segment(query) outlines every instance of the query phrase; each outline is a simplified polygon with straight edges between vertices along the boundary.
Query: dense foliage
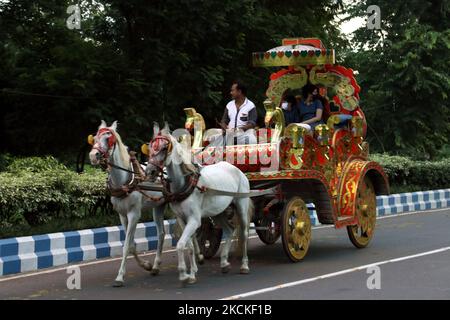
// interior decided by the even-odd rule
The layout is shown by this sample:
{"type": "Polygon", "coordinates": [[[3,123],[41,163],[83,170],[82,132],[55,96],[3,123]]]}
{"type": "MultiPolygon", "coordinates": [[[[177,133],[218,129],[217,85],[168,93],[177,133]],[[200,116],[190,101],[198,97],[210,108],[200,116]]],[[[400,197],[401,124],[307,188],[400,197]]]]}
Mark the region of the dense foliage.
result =
{"type": "Polygon", "coordinates": [[[363,26],[354,33],[353,52],[349,53],[346,62],[359,72],[359,79],[361,87],[361,102],[369,123],[369,138],[377,151],[387,151],[392,153],[409,155],[421,159],[433,159],[449,153],[450,117],[450,0],[417,0],[399,1],[377,0],[363,0],[355,3],[348,11],[351,17],[364,16],[369,5],[378,5],[381,13],[381,30],[370,30],[363,26]]]}
{"type": "Polygon", "coordinates": [[[106,176],[104,172],[92,169],[81,175],[77,174],[60,163],[52,157],[15,158],[0,175],[0,224],[3,229],[14,224],[23,224],[36,225],[45,223],[56,217],[60,218],[85,217],[98,214],[104,214],[110,211],[105,188],[106,176]]]}
{"type": "Polygon", "coordinates": [[[251,52],[264,50],[279,45],[282,38],[291,36],[320,37],[328,46],[344,48],[345,44],[333,19],[342,1],[326,0],[309,1],[303,0],[159,0],[151,1],[93,0],[79,2],[82,15],[81,29],[68,30],[66,8],[74,1],[0,1],[0,57],[2,64],[0,75],[0,150],[23,155],[74,153],[89,133],[95,131],[102,118],[111,123],[115,119],[121,123],[120,131],[125,141],[134,149],[148,139],[153,121],[169,120],[173,128],[182,127],[184,118],[183,108],[195,106],[204,114],[210,125],[214,125],[215,117],[219,118],[229,97],[230,81],[240,77],[250,85],[249,96],[258,106],[263,115],[262,103],[270,70],[251,68],[251,52]]]}

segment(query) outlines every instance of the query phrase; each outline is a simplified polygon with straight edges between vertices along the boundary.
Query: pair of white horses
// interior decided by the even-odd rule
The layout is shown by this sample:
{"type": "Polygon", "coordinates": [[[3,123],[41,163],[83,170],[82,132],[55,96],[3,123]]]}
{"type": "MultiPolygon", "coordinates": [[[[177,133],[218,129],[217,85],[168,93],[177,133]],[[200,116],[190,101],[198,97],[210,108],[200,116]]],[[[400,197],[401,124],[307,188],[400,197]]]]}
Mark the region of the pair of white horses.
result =
{"type": "MultiPolygon", "coordinates": [[[[188,197],[181,201],[169,202],[170,207],[176,214],[179,222],[185,227],[177,244],[179,279],[183,285],[196,282],[196,274],[198,270],[196,262],[196,253],[200,261],[204,258],[200,255],[195,235],[196,230],[200,227],[202,218],[210,217],[223,228],[225,243],[222,249],[220,267],[225,274],[231,268],[228,259],[234,231],[224,212],[231,204],[235,205],[239,232],[239,245],[242,252],[241,273],[245,274],[249,272],[247,252],[248,233],[253,207],[249,198],[237,195],[242,194],[249,194],[250,190],[249,182],[245,175],[236,167],[226,162],[221,162],[201,168],[197,186],[188,197]],[[231,195],[218,195],[205,192],[209,188],[224,191],[231,195]],[[190,271],[188,274],[185,259],[185,251],[187,251],[190,264],[190,271]]],[[[126,260],[129,253],[133,254],[139,265],[154,275],[159,273],[163,243],[165,235],[163,226],[164,218],[165,201],[160,192],[148,191],[134,191],[121,198],[111,196],[113,207],[118,213],[126,234],[121,265],[113,286],[123,286],[126,269],[126,260]],[[152,207],[154,220],[158,235],[157,251],[153,265],[148,261],[142,261],[137,254],[134,242],[134,236],[137,224],[141,216],[141,210],[143,206],[152,207]]],[[[167,172],[167,178],[172,194],[185,189],[186,175],[192,168],[190,151],[183,147],[170,133],[167,124],[161,131],[156,124],[153,130],[153,138],[149,146],[149,161],[145,173],[154,179],[162,173],[163,167],[167,172]]],[[[107,164],[109,185],[118,188],[127,184],[130,180],[132,167],[127,149],[117,132],[117,122],[113,123],[109,128],[103,120],[95,137],[93,146],[89,156],[92,164],[97,165],[102,162],[107,164]]]]}

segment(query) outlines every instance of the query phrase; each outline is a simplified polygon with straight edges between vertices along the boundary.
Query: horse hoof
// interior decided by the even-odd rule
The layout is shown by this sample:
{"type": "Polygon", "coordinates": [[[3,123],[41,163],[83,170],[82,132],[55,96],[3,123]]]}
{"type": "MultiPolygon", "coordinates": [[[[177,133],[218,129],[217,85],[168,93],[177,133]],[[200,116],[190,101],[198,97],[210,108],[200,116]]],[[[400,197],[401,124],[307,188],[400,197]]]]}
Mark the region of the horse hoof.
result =
{"type": "Polygon", "coordinates": [[[188,284],[195,284],[197,281],[198,280],[194,277],[190,277],[188,280],[188,284]]]}
{"type": "Polygon", "coordinates": [[[142,268],[143,266],[144,270],[148,271],[152,271],[153,269],[153,265],[149,262],[145,262],[144,264],[143,262],[142,268]]]}
{"type": "Polygon", "coordinates": [[[183,280],[180,280],[180,284],[182,288],[188,287],[187,286],[187,285],[189,282],[189,278],[187,278],[183,280]]]}
{"type": "Polygon", "coordinates": [[[152,269],[151,271],[151,275],[155,276],[159,274],[160,270],[158,269],[152,269]]]}
{"type": "Polygon", "coordinates": [[[114,281],[113,285],[111,286],[116,287],[122,287],[124,286],[124,282],[122,281],[114,281]]]}
{"type": "Polygon", "coordinates": [[[249,269],[247,268],[241,268],[240,270],[240,274],[249,274],[249,269]]]}
{"type": "Polygon", "coordinates": [[[225,274],[229,272],[231,268],[230,269],[230,265],[226,265],[228,266],[221,267],[221,272],[225,274]]]}

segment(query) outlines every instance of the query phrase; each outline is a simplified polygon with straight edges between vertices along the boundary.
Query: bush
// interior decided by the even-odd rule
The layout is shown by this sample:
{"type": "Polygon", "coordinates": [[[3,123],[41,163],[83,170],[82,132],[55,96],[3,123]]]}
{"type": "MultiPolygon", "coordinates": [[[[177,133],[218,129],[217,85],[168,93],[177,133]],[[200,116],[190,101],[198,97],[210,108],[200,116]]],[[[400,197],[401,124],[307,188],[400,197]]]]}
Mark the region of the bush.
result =
{"type": "Polygon", "coordinates": [[[78,174],[69,170],[52,157],[39,158],[38,157],[15,159],[6,167],[6,171],[0,173],[0,229],[6,229],[14,225],[20,224],[33,226],[50,222],[54,218],[66,219],[86,217],[101,213],[112,213],[105,187],[106,173],[96,169],[91,169],[89,174],[78,174]]]}
{"type": "Polygon", "coordinates": [[[369,157],[375,161],[379,162],[384,168],[389,178],[390,183],[394,190],[413,191],[428,190],[450,188],[450,158],[443,159],[439,161],[432,162],[428,161],[417,161],[406,157],[398,156],[392,156],[385,154],[374,154],[369,157]]]}
{"type": "Polygon", "coordinates": [[[6,169],[13,160],[13,157],[9,154],[0,154],[0,172],[3,171],[7,170],[6,169]]]}
{"type": "MultiPolygon", "coordinates": [[[[3,172],[0,172],[0,238],[18,236],[23,236],[44,233],[58,232],[120,224],[118,214],[112,210],[109,196],[106,191],[106,182],[107,174],[98,168],[87,165],[83,174],[78,174],[70,170],[53,157],[47,157],[15,158],[8,156],[3,172]]],[[[151,221],[153,217],[151,210],[143,210],[141,221],[151,221]]]]}
{"type": "Polygon", "coordinates": [[[60,171],[68,171],[67,167],[60,163],[58,160],[51,156],[44,157],[36,157],[16,158],[7,166],[6,171],[17,174],[21,174],[25,172],[29,172],[36,173],[49,171],[53,170],[60,171]]]}

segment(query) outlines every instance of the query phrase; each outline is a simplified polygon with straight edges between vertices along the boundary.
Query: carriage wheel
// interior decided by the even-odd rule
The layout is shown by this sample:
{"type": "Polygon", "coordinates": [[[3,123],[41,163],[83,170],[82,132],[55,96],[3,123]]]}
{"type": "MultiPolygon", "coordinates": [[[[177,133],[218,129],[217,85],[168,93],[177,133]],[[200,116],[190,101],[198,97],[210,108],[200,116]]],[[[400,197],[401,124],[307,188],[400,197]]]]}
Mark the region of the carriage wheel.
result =
{"type": "Polygon", "coordinates": [[[209,259],[213,257],[217,252],[220,246],[222,238],[222,229],[217,227],[212,223],[210,219],[203,219],[201,227],[197,231],[197,239],[200,249],[200,250],[203,255],[205,259],[209,259]]]}
{"type": "Polygon", "coordinates": [[[284,209],[282,215],[282,239],[284,251],[293,262],[297,262],[303,259],[308,250],[311,238],[311,223],[308,209],[304,201],[298,197],[294,197],[289,200],[284,209]]]}
{"type": "Polygon", "coordinates": [[[355,247],[360,248],[366,247],[369,243],[373,236],[376,223],[376,196],[373,185],[369,178],[366,176],[359,186],[357,191],[356,202],[356,210],[355,214],[358,218],[358,224],[353,226],[347,226],[347,230],[350,240],[355,247]]]}
{"type": "Polygon", "coordinates": [[[270,203],[273,199],[263,199],[255,205],[255,213],[254,222],[257,234],[261,241],[267,245],[272,245],[278,240],[281,235],[280,216],[279,218],[280,206],[281,205],[277,204],[271,206],[268,213],[264,213],[264,207],[270,203]],[[264,228],[267,230],[261,229],[257,228],[264,228]]]}
{"type": "Polygon", "coordinates": [[[281,228],[279,224],[277,222],[267,218],[268,217],[263,216],[255,221],[255,226],[256,228],[260,227],[269,228],[266,230],[262,230],[256,229],[256,232],[261,241],[267,245],[271,245],[273,244],[280,238],[281,234],[281,228]]]}

